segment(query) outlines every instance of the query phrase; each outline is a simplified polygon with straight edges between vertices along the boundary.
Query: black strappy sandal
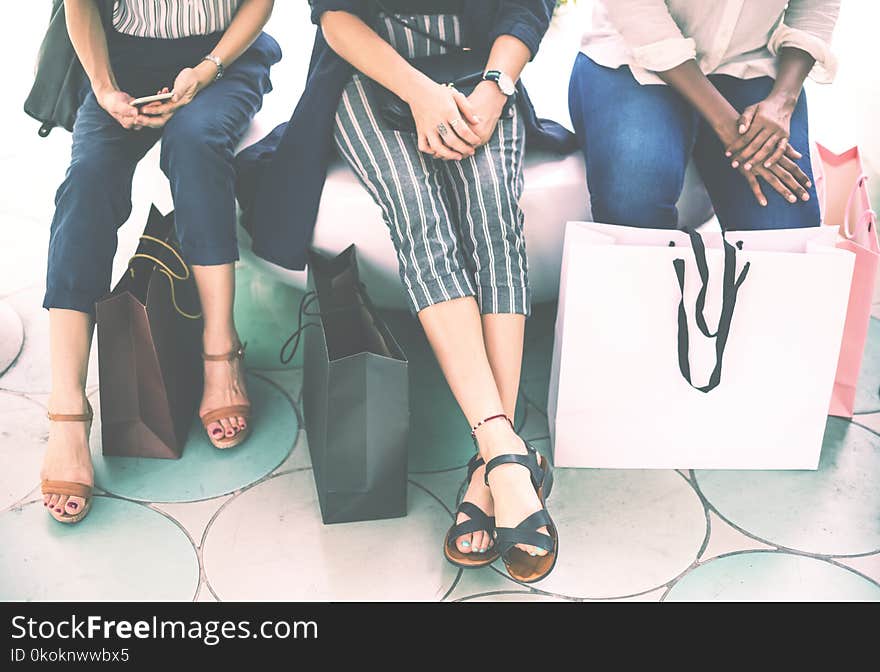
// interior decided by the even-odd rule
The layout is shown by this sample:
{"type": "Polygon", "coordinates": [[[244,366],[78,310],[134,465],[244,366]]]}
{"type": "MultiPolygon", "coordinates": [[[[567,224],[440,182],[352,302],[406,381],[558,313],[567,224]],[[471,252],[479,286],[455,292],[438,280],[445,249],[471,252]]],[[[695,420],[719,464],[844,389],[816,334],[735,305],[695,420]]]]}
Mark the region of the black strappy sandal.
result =
{"type": "MultiPolygon", "coordinates": [[[[513,454],[505,454],[494,457],[487,463],[484,479],[487,486],[489,473],[495,468],[504,464],[517,464],[529,470],[532,482],[541,503],[542,509],[530,515],[513,528],[496,527],[495,547],[503,560],[509,575],[515,580],[524,583],[533,583],[546,577],[555,567],[559,547],[557,531],[545,503],[551,492],[553,483],[552,469],[547,459],[524,441],[527,451],[527,455],[513,454]],[[517,544],[525,544],[546,550],[548,554],[541,556],[533,556],[516,547],[517,544]],[[549,534],[538,532],[540,527],[546,527],[549,534]]],[[[473,437],[479,426],[492,419],[503,417],[514,426],[508,417],[501,415],[485,419],[473,429],[473,437]]]]}
{"type": "MultiPolygon", "coordinates": [[[[448,530],[444,544],[444,554],[447,560],[453,565],[464,568],[478,568],[486,566],[494,562],[499,556],[497,543],[494,543],[495,518],[488,515],[472,502],[460,501],[455,514],[456,520],[459,513],[464,513],[469,519],[454,525],[448,530]],[[462,553],[455,544],[459,536],[472,533],[485,530],[493,541],[493,545],[487,549],[485,553],[462,553]]],[[[477,453],[468,462],[464,493],[474,473],[485,462],[477,453]]]]}

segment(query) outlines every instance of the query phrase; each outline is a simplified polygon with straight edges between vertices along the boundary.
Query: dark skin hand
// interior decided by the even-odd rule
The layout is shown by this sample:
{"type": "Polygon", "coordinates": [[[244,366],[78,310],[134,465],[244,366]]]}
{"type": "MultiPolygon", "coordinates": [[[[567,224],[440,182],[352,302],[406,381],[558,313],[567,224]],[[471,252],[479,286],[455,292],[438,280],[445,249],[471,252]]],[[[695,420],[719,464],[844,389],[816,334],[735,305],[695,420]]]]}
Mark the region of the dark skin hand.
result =
{"type": "Polygon", "coordinates": [[[745,109],[739,119],[738,131],[740,135],[732,144],[726,146],[726,156],[732,159],[731,165],[736,169],[740,163],[747,171],[757,164],[769,168],[786,156],[790,158],[800,158],[801,154],[793,150],[789,144],[791,117],[801,92],[805,80],[816,60],[808,53],[797,48],[785,47],[780,50],[778,61],[778,73],[773,89],[766,99],[745,109]]]}
{"type": "MultiPolygon", "coordinates": [[[[669,70],[657,73],[666,83],[674,87],[709,123],[725,148],[729,148],[742,138],[740,131],[742,125],[741,116],[701,71],[694,60],[689,60],[669,70]]],[[[748,171],[742,162],[737,161],[733,166],[746,180],[757,201],[764,207],[768,204],[761,188],[758,178],[782,195],[789,203],[795,203],[798,199],[809,200],[807,189],[811,186],[809,179],[793,161],[802,156],[787,144],[784,152],[777,161],[768,166],[761,164],[755,165],[750,162],[748,171]]]]}

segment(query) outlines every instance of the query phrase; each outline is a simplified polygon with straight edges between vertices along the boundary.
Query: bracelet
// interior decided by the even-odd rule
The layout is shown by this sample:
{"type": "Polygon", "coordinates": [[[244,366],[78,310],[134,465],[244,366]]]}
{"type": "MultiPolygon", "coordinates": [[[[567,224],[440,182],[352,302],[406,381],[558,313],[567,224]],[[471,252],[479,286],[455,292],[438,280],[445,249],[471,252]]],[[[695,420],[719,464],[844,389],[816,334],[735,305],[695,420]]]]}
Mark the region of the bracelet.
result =
{"type": "Polygon", "coordinates": [[[471,438],[476,441],[476,433],[477,429],[487,422],[498,419],[505,419],[510,425],[512,429],[515,426],[512,420],[504,413],[494,415],[490,416],[480,421],[474,426],[472,427],[471,434],[471,438]]]}

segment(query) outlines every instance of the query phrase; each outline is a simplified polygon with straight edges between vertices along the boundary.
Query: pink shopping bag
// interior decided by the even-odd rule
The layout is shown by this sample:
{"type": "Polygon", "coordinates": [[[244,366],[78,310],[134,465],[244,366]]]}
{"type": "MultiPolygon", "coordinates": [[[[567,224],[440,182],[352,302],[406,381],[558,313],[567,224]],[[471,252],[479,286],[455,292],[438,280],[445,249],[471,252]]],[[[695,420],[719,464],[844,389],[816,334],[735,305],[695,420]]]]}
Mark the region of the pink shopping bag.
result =
{"type": "Polygon", "coordinates": [[[866,177],[858,147],[854,147],[838,155],[816,142],[817,159],[813,164],[815,181],[825,224],[839,226],[841,240],[837,247],[853,252],[856,258],[844,332],[829,415],[851,418],[853,414],[858,377],[869,328],[872,302],[880,259],[880,246],[878,242],[876,213],[872,210],[866,185],[866,177]]]}

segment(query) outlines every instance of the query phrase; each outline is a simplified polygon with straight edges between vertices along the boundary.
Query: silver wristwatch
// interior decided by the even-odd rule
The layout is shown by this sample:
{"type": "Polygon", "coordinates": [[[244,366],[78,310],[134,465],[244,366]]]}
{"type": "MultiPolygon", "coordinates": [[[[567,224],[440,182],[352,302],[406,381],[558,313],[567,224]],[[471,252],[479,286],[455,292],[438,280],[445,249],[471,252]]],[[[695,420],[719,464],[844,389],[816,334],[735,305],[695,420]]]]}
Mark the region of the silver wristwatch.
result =
{"type": "Polygon", "coordinates": [[[487,70],[483,76],[483,80],[488,81],[492,81],[496,83],[503,94],[507,96],[512,96],[515,92],[515,84],[510,76],[505,73],[498,70],[487,70]]]}
{"type": "Polygon", "coordinates": [[[214,54],[210,54],[203,57],[202,61],[209,61],[215,64],[217,71],[215,78],[216,81],[222,78],[224,73],[224,66],[220,58],[214,54]]]}

